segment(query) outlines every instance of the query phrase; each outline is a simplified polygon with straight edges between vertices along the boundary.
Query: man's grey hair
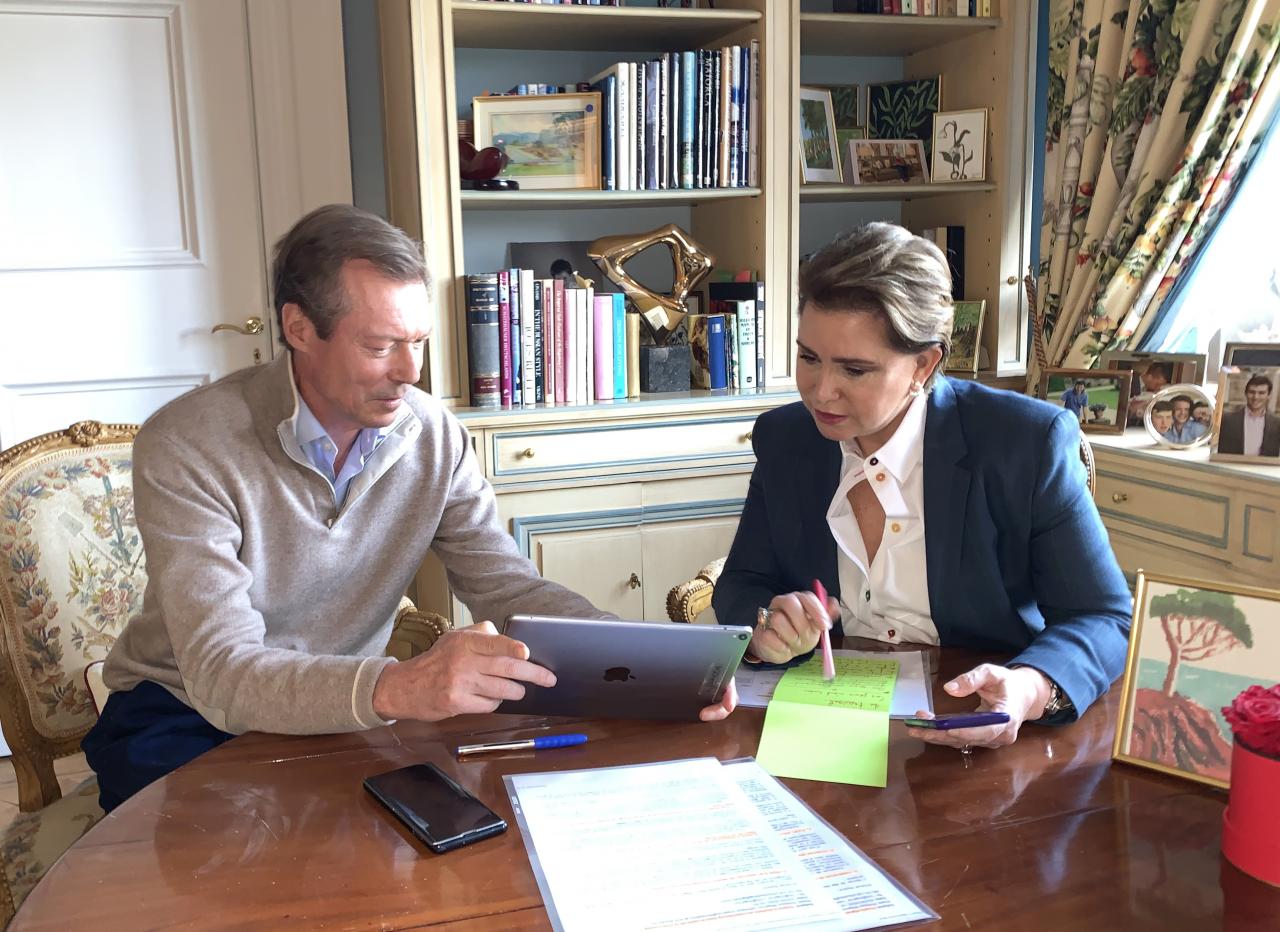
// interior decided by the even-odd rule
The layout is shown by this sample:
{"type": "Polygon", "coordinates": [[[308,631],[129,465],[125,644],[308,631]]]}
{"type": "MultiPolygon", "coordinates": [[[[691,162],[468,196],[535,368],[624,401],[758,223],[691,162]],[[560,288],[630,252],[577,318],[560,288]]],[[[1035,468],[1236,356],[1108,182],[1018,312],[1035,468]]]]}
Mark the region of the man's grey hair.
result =
{"type": "Polygon", "coordinates": [[[312,323],[321,339],[328,340],[341,317],[350,309],[348,297],[340,275],[344,264],[353,260],[365,260],[373,264],[381,274],[392,280],[405,283],[423,282],[430,289],[430,278],[426,268],[421,245],[402,231],[375,214],[350,205],[332,204],[315,209],[297,222],[277,243],[274,250],[272,277],[274,303],[280,340],[284,341],[282,314],[284,304],[295,303],[312,323]]]}
{"type": "Polygon", "coordinates": [[[890,346],[904,354],[916,354],[934,345],[942,349],[942,358],[925,386],[930,389],[950,353],[953,322],[952,276],[943,252],[933,243],[897,225],[884,222],[870,222],[843,233],[812,256],[799,270],[799,314],[811,303],[825,312],[871,312],[884,321],[890,346]]]}

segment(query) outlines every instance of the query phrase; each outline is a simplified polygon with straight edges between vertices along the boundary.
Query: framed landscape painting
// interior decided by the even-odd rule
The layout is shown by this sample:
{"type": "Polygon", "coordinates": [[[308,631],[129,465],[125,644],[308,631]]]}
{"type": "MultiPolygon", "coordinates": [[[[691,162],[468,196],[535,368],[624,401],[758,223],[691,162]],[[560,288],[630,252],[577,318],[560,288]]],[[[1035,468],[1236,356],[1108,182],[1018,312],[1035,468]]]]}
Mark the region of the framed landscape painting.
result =
{"type": "Polygon", "coordinates": [[[1229,785],[1232,734],[1220,710],[1249,685],[1272,686],[1280,669],[1280,592],[1274,591],[1137,572],[1135,610],[1122,689],[1120,711],[1112,758],[1224,788],[1229,785]]]}
{"type": "Polygon", "coordinates": [[[946,371],[959,371],[971,374],[976,374],[979,362],[979,348],[982,325],[985,309],[985,299],[973,301],[955,301],[953,305],[954,311],[954,319],[952,335],[952,348],[946,364],[946,371]]]}
{"type": "Polygon", "coordinates": [[[579,94],[487,96],[473,98],[475,148],[498,147],[510,160],[498,177],[517,181],[522,189],[599,189],[601,185],[600,163],[600,93],[592,92],[579,94]]]}
{"type": "Polygon", "coordinates": [[[842,177],[831,90],[827,88],[802,86],[799,93],[800,121],[800,138],[802,165],[802,179],[804,183],[824,182],[837,183],[842,182],[842,177]]]}

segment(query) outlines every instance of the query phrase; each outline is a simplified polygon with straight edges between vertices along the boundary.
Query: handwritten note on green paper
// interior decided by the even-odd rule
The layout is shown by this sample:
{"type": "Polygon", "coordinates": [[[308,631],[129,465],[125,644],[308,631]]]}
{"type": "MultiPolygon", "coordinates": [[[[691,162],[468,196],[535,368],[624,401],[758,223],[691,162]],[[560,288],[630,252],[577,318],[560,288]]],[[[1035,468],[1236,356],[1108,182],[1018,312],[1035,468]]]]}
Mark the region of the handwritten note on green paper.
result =
{"type": "Polygon", "coordinates": [[[756,756],[759,763],[774,776],[778,776],[885,787],[887,772],[889,710],[898,669],[897,661],[836,658],[837,679],[830,683],[821,678],[821,663],[815,658],[809,662],[785,673],[767,709],[763,732],[756,756]]]}

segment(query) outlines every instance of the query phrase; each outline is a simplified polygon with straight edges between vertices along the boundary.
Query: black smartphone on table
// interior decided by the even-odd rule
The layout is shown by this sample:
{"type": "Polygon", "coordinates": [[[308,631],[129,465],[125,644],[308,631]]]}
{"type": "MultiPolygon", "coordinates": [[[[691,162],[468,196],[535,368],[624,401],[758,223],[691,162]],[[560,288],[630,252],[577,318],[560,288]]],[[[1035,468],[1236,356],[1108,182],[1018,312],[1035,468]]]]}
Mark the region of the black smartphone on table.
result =
{"type": "Polygon", "coordinates": [[[443,853],[504,832],[508,823],[432,763],[413,765],[367,778],[363,782],[364,788],[397,817],[420,840],[436,853],[443,853]]]}

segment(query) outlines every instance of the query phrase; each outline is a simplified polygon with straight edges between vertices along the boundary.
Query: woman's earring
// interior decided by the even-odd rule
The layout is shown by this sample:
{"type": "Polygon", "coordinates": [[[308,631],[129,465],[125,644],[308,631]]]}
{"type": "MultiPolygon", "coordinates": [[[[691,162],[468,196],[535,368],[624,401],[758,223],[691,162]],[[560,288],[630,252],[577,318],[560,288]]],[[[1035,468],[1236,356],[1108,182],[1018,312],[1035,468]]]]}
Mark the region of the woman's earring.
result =
{"type": "Polygon", "coordinates": [[[923,383],[919,380],[913,380],[910,389],[910,395],[914,397],[920,395],[924,389],[923,383]]]}

